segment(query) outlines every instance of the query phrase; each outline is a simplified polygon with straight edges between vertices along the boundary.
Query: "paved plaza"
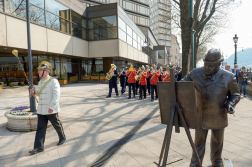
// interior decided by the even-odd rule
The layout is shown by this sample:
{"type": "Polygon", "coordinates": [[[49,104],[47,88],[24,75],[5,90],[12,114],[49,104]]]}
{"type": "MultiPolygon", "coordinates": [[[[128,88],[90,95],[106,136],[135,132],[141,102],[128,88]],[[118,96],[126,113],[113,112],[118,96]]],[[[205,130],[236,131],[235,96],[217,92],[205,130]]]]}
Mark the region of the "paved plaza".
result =
{"type": "MultiPolygon", "coordinates": [[[[164,136],[166,126],[160,124],[158,101],[150,102],[150,96],[143,100],[138,100],[138,96],[129,100],[127,94],[116,97],[114,91],[111,98],[106,98],[108,91],[108,84],[84,83],[72,84],[61,87],[61,97],[60,99],[61,111],[59,115],[63,125],[67,140],[65,144],[57,147],[58,137],[53,127],[48,128],[45,141],[45,151],[41,153],[31,156],[28,153],[33,147],[35,132],[12,132],[6,129],[5,125],[7,120],[4,116],[5,112],[15,107],[29,105],[28,92],[26,87],[0,91],[0,166],[23,166],[68,167],[81,166],[85,167],[91,165],[103,164],[107,167],[155,167],[158,160],[164,136]]],[[[250,97],[242,98],[236,109],[235,117],[229,114],[229,126],[225,130],[223,157],[232,160],[234,167],[252,167],[252,102],[250,97]]],[[[182,160],[166,165],[173,167],[188,167],[192,151],[186,135],[184,129],[180,129],[182,133],[176,133],[173,131],[169,155],[171,158],[176,157],[182,160]]],[[[210,132],[209,132],[205,157],[202,166],[207,167],[211,166],[210,157],[210,132]]],[[[194,130],[190,130],[193,137],[194,139],[194,130]]]]}

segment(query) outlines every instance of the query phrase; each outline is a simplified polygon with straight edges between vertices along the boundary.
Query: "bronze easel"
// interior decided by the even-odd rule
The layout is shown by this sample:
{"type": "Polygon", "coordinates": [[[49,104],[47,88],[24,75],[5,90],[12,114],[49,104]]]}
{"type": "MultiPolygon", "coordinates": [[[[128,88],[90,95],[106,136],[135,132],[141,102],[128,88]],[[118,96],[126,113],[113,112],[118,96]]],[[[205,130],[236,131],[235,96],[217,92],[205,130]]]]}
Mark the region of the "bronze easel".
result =
{"type": "Polygon", "coordinates": [[[171,139],[172,131],[173,126],[175,126],[175,132],[180,133],[179,127],[184,127],[189,141],[193,151],[197,159],[198,165],[202,166],[190,133],[189,128],[196,129],[197,127],[197,118],[196,109],[195,92],[193,82],[175,82],[174,70],[170,68],[170,77],[171,77],[169,82],[159,82],[157,83],[159,103],[160,108],[161,120],[162,124],[167,124],[167,126],[161,151],[159,159],[158,167],[160,167],[161,162],[163,158],[162,167],[166,166],[171,139]],[[163,157],[164,154],[164,159],[163,157]]]}

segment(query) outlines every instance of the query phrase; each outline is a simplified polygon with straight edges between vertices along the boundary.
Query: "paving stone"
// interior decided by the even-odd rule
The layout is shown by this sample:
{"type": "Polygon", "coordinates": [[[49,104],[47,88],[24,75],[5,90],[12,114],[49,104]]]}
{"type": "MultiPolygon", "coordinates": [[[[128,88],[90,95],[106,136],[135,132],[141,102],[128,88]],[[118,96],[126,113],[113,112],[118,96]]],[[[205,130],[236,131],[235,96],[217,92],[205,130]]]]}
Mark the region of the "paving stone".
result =
{"type": "Polygon", "coordinates": [[[33,166],[35,167],[36,165],[36,155],[31,155],[33,156],[26,156],[18,157],[14,157],[10,166],[12,167],[23,166],[21,167],[29,166],[33,166]]]}
{"type": "Polygon", "coordinates": [[[81,154],[72,154],[72,156],[61,158],[60,157],[60,162],[62,166],[63,167],[77,167],[86,165],[86,161],[85,160],[81,154]]]}
{"type": "Polygon", "coordinates": [[[51,161],[37,162],[36,167],[62,167],[62,166],[59,159],[51,161]]]}
{"type": "Polygon", "coordinates": [[[57,146],[53,147],[46,149],[42,152],[38,154],[37,155],[37,163],[40,163],[46,161],[52,161],[56,160],[60,158],[59,153],[57,146]]]}

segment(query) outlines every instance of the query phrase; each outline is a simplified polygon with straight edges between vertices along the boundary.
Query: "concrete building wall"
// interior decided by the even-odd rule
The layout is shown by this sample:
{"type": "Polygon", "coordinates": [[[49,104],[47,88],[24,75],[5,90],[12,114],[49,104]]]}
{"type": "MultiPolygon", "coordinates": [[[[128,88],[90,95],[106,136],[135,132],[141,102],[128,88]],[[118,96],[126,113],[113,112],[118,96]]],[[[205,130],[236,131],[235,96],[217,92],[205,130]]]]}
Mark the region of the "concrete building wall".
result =
{"type": "Polygon", "coordinates": [[[7,44],[7,38],[6,23],[6,19],[5,15],[1,14],[0,15],[0,24],[1,22],[0,27],[0,45],[6,46],[7,44]]]}

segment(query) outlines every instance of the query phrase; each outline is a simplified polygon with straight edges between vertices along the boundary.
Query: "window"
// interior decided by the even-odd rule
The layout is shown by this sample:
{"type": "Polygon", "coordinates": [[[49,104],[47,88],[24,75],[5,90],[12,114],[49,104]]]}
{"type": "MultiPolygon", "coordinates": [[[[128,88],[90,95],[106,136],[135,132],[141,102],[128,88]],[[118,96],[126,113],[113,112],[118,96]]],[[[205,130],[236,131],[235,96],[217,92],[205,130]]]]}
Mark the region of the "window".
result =
{"type": "Polygon", "coordinates": [[[165,51],[163,50],[158,50],[158,59],[164,59],[165,57],[165,51]]]}
{"type": "Polygon", "coordinates": [[[46,10],[51,12],[64,18],[69,20],[69,10],[70,12],[69,8],[68,8],[65,6],[54,0],[48,0],[44,1],[46,2],[46,10]]]}
{"type": "Polygon", "coordinates": [[[139,17],[140,19],[139,23],[143,25],[145,25],[145,18],[139,17]]]}
{"type": "Polygon", "coordinates": [[[137,36],[135,32],[133,30],[133,39],[137,41],[137,36]]]}
{"type": "Polygon", "coordinates": [[[132,30],[127,24],[127,34],[131,36],[132,38],[132,30]]]}
{"type": "Polygon", "coordinates": [[[119,17],[118,18],[118,24],[119,28],[122,28],[120,29],[126,32],[126,25],[124,21],[119,17]]]}
{"type": "Polygon", "coordinates": [[[0,0],[0,11],[3,11],[4,7],[4,0],[0,0]]]}
{"type": "Polygon", "coordinates": [[[140,8],[140,13],[145,14],[147,14],[146,8],[142,6],[138,7],[140,8]]]}
{"type": "Polygon", "coordinates": [[[75,12],[71,10],[71,12],[72,22],[75,23],[80,26],[84,28],[87,28],[86,23],[86,19],[80,15],[75,12]]]}
{"type": "Polygon", "coordinates": [[[141,46],[139,42],[138,44],[138,50],[142,51],[141,50],[141,46]]]}
{"type": "Polygon", "coordinates": [[[127,43],[132,46],[132,37],[128,35],[127,36],[127,43]]]}
{"type": "Polygon", "coordinates": [[[72,35],[76,37],[82,38],[83,39],[87,39],[86,36],[86,29],[83,28],[73,23],[72,24],[72,35]]]}
{"type": "Polygon", "coordinates": [[[96,18],[92,18],[88,20],[89,22],[88,26],[89,30],[89,40],[107,39],[116,38],[117,38],[117,25],[116,16],[105,16],[107,17],[96,18]]]}
{"type": "Polygon", "coordinates": [[[134,46],[137,50],[137,45],[138,45],[136,40],[133,40],[133,48],[134,46]]]}
{"type": "Polygon", "coordinates": [[[44,9],[45,8],[44,5],[44,0],[29,0],[29,3],[31,3],[35,5],[44,9]]]}
{"type": "Polygon", "coordinates": [[[124,7],[128,10],[132,10],[133,12],[133,4],[129,2],[126,1],[125,4],[126,6],[124,7]]]}
{"type": "Polygon", "coordinates": [[[126,36],[126,32],[122,31],[119,27],[118,31],[119,29],[119,39],[124,40],[122,41],[127,42],[126,36]]]}
{"type": "Polygon", "coordinates": [[[29,7],[30,13],[29,11],[30,21],[31,21],[44,25],[45,25],[45,15],[44,10],[33,5],[29,4],[30,9],[29,7]]]}

